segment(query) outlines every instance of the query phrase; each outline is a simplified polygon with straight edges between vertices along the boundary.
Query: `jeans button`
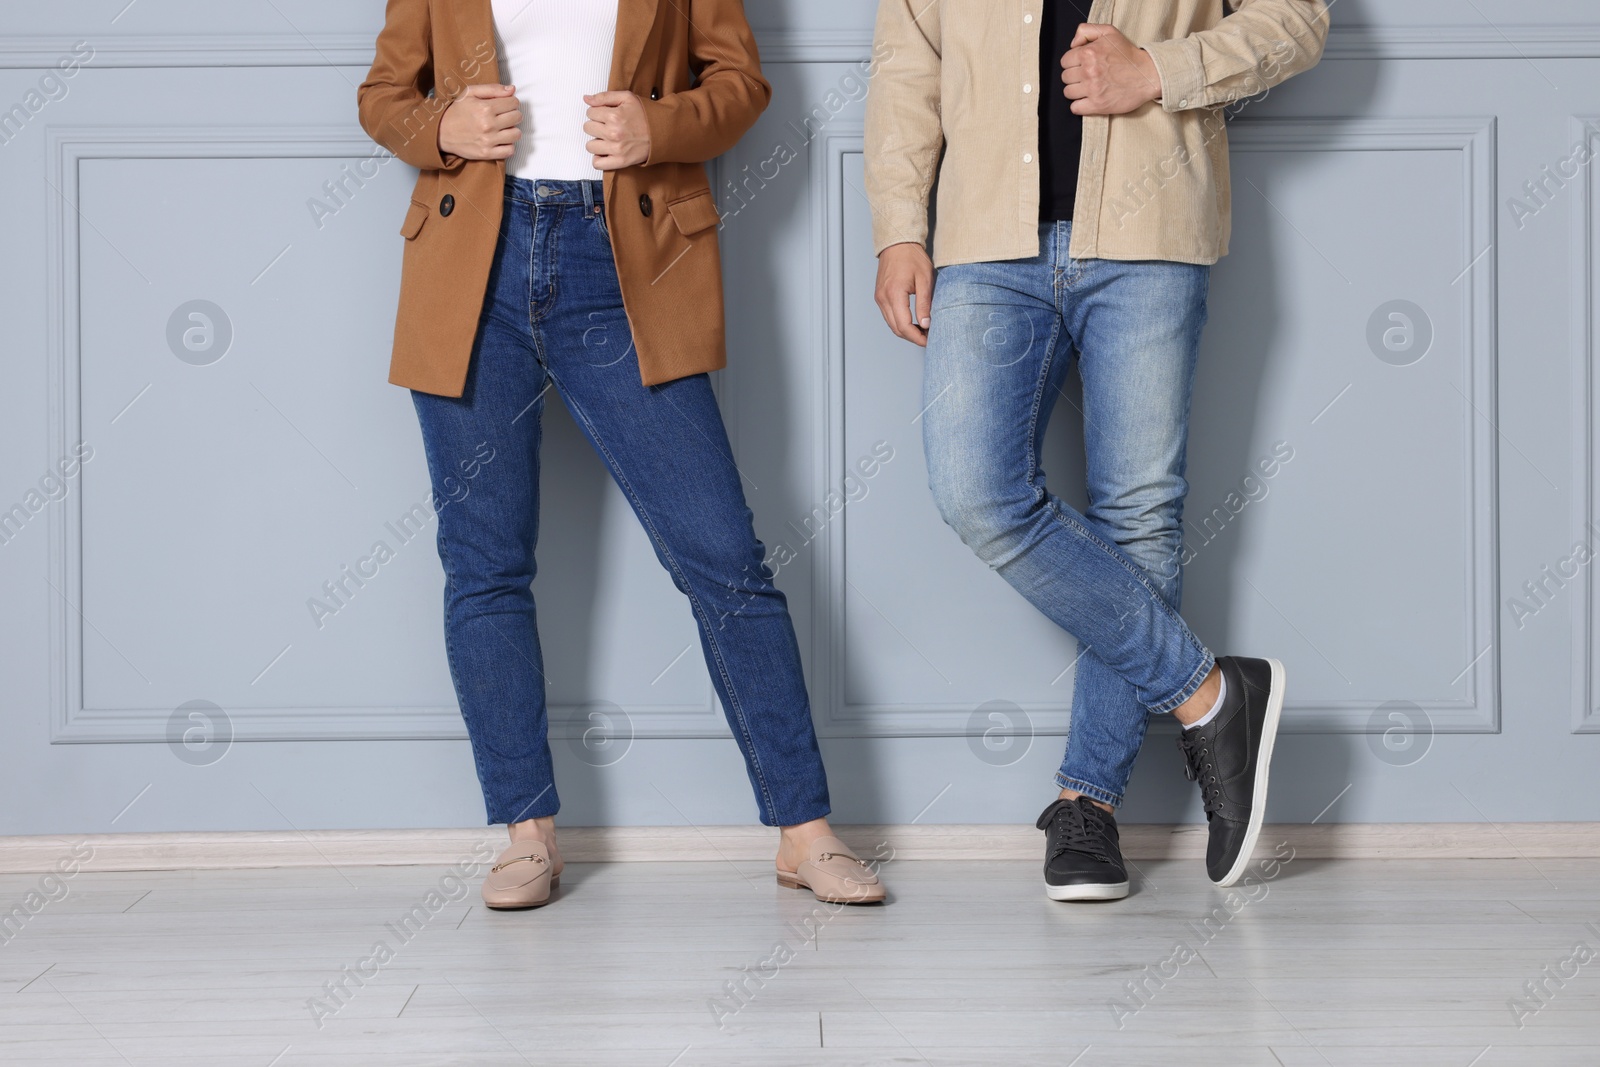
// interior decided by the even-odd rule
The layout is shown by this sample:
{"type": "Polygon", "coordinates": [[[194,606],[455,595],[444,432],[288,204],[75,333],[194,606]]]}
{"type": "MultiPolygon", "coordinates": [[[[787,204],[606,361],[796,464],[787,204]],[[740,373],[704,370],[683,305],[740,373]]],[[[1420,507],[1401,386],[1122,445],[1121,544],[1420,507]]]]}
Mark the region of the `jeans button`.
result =
{"type": "Polygon", "coordinates": [[[639,204],[642,215],[649,218],[653,212],[653,204],[651,198],[648,194],[642,194],[639,199],[639,204]]]}
{"type": "Polygon", "coordinates": [[[446,194],[442,199],[439,206],[439,213],[441,217],[447,217],[453,212],[455,205],[455,198],[451,194],[446,194]]]}

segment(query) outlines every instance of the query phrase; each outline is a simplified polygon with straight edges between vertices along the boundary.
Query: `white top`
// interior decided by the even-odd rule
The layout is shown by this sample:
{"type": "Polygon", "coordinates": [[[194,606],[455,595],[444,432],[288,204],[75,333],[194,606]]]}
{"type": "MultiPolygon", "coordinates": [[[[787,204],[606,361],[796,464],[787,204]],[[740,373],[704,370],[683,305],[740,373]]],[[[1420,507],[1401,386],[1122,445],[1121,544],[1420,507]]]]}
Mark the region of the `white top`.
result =
{"type": "Polygon", "coordinates": [[[501,82],[515,87],[523,115],[522,136],[507,164],[507,174],[528,179],[577,180],[602,178],[585,146],[591,137],[582,130],[588,115],[582,96],[607,90],[613,52],[618,5],[617,0],[491,0],[501,82]]]}

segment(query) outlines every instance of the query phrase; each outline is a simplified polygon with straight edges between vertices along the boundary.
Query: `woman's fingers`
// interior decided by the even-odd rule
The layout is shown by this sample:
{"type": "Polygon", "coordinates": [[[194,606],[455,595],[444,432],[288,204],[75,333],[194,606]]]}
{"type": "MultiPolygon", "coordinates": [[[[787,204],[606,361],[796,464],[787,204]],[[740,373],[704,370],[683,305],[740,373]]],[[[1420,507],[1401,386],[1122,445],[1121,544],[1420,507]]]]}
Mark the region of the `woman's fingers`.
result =
{"type": "Polygon", "coordinates": [[[515,92],[515,85],[477,84],[467,86],[462,94],[462,98],[481,99],[492,99],[513,96],[515,92]]]}

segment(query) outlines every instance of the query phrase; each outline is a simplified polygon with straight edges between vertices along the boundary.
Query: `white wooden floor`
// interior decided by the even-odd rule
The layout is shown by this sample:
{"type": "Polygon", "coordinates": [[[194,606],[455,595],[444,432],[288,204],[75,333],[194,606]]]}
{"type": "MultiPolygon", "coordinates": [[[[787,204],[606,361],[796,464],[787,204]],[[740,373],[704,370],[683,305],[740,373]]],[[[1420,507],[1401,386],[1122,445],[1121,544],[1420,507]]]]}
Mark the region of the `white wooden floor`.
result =
{"type": "MultiPolygon", "coordinates": [[[[1037,863],[898,861],[883,869],[893,894],[885,908],[833,910],[775,886],[763,865],[722,863],[569,865],[553,904],[536,912],[490,913],[447,881],[439,898],[441,867],[77,874],[0,946],[0,1062],[9,1065],[527,1065],[1049,1064],[1274,1067],[1363,1064],[1473,1067],[1600,1064],[1600,956],[1577,963],[1580,943],[1600,954],[1600,860],[1346,861],[1295,859],[1230,903],[1194,860],[1142,863],[1132,898],[1113,904],[1057,904],[1044,899],[1037,863]],[[438,908],[418,933],[395,932],[405,912],[438,908]],[[1544,1006],[1527,999],[1520,1027],[1510,1003],[1542,978],[1544,1006]],[[334,1000],[324,990],[347,968],[346,995],[334,1000]],[[394,952],[385,963],[372,960],[379,941],[394,952]],[[325,997],[320,1028],[310,1003],[325,997]]],[[[0,876],[0,914],[25,901],[39,875],[0,876]]]]}

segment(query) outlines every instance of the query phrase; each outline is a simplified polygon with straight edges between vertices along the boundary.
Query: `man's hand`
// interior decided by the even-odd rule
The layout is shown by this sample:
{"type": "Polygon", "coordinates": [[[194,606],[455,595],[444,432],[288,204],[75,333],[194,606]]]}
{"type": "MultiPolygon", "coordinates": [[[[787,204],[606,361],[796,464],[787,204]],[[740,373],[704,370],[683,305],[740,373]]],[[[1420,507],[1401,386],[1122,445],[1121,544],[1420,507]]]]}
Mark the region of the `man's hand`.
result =
{"type": "Polygon", "coordinates": [[[1162,95],[1159,73],[1150,55],[1136,46],[1118,30],[1109,24],[1084,23],[1079,26],[1069,50],[1062,58],[1064,94],[1072,102],[1071,109],[1075,115],[1124,115],[1162,95]]]}
{"type": "Polygon", "coordinates": [[[917,243],[897,243],[886,248],[880,253],[875,298],[886,322],[895,334],[925,348],[931,320],[931,303],[934,285],[934,267],[924,247],[917,243]],[[916,322],[912,318],[909,299],[914,295],[916,299],[916,322]]]}
{"type": "Polygon", "coordinates": [[[463,95],[452,101],[444,113],[439,126],[438,145],[441,151],[472,160],[502,160],[511,156],[521,135],[522,114],[513,86],[493,85],[469,85],[463,95]]]}
{"type": "Polygon", "coordinates": [[[594,158],[596,170],[611,171],[643,163],[650,157],[651,137],[643,106],[638,96],[628,91],[609,91],[583,97],[589,106],[584,131],[594,138],[585,146],[594,158]]]}

